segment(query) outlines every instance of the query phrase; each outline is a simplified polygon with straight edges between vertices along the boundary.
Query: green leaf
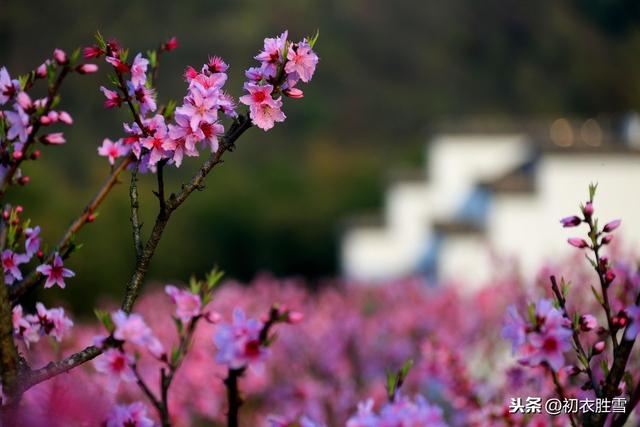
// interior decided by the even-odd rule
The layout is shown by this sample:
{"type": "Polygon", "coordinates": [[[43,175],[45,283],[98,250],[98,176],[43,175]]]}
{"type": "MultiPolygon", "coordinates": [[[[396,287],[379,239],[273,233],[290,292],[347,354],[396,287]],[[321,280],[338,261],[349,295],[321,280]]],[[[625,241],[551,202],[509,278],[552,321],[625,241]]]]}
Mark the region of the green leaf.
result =
{"type": "Polygon", "coordinates": [[[166,119],[170,119],[173,115],[174,114],[177,103],[175,100],[171,99],[172,100],[169,100],[166,106],[163,111],[163,115],[166,119]]]}
{"type": "Polygon", "coordinates": [[[184,329],[184,327],[183,323],[180,319],[176,317],[172,317],[176,326],[176,328],[179,334],[182,334],[184,329]]]}
{"type": "Polygon", "coordinates": [[[593,294],[596,299],[600,304],[600,305],[604,305],[604,302],[602,298],[598,293],[594,286],[592,285],[591,284],[591,289],[593,294]]]}
{"type": "Polygon", "coordinates": [[[391,372],[387,372],[387,393],[389,398],[391,399],[395,395],[396,381],[396,376],[392,373],[391,372]]]}
{"type": "Polygon", "coordinates": [[[207,285],[207,290],[210,291],[218,284],[224,275],[224,271],[215,268],[207,275],[206,279],[207,285]]]}
{"type": "Polygon", "coordinates": [[[147,55],[149,62],[149,66],[152,68],[156,67],[157,63],[157,52],[154,50],[149,50],[148,52],[147,50],[147,55]]]}
{"type": "Polygon", "coordinates": [[[609,369],[608,364],[606,359],[602,359],[600,363],[600,366],[603,373],[604,377],[607,377],[609,373],[609,369]]]}
{"type": "Polygon", "coordinates": [[[172,347],[171,358],[171,364],[174,365],[177,363],[180,357],[180,351],[179,347],[174,347],[173,349],[172,347]]]}
{"type": "Polygon", "coordinates": [[[98,309],[94,309],[94,312],[99,321],[100,321],[108,332],[111,333],[115,330],[115,325],[114,325],[109,312],[102,310],[98,309]]]}
{"type": "Polygon", "coordinates": [[[532,325],[534,325],[536,324],[535,305],[534,303],[530,303],[527,308],[528,310],[528,314],[529,320],[532,325]]]}
{"type": "Polygon", "coordinates": [[[69,61],[70,66],[74,66],[80,56],[81,50],[80,48],[76,48],[71,54],[69,58],[70,63],[69,61]]]}
{"type": "Polygon", "coordinates": [[[595,196],[598,184],[596,183],[591,183],[589,186],[589,198],[592,203],[595,196]]]}
{"type": "Polygon", "coordinates": [[[99,30],[97,30],[95,36],[94,36],[97,43],[100,48],[100,49],[105,50],[106,48],[106,44],[105,40],[99,30]]]}
{"type": "Polygon", "coordinates": [[[307,38],[308,40],[309,46],[313,49],[318,39],[319,35],[319,29],[317,29],[315,34],[313,37],[309,37],[307,38]]]}
{"type": "Polygon", "coordinates": [[[414,363],[413,359],[410,359],[406,361],[401,369],[400,373],[401,375],[401,379],[404,380],[407,376],[411,368],[413,367],[414,363]]]}

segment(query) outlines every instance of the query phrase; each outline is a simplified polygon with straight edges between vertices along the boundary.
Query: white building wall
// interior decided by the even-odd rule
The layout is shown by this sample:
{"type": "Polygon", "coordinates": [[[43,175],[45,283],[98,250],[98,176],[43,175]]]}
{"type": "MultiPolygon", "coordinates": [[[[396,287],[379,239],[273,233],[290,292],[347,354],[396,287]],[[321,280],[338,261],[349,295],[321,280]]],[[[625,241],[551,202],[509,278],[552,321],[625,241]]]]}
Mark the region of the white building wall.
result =
{"type": "MultiPolygon", "coordinates": [[[[443,280],[455,280],[473,288],[487,282],[495,272],[493,258],[517,260],[524,274],[530,277],[549,259],[568,256],[573,249],[566,242],[567,237],[584,234],[584,230],[562,229],[559,221],[562,217],[578,213],[578,203],[586,201],[590,181],[599,183],[595,202],[596,214],[602,221],[623,218],[622,226],[616,234],[624,237],[625,246],[640,247],[640,155],[632,153],[620,154],[544,153],[534,172],[534,193],[499,193],[494,195],[488,213],[485,235],[448,235],[441,244],[439,255],[439,271],[443,280]]],[[[437,138],[429,145],[427,155],[429,179],[424,182],[397,183],[389,188],[386,199],[384,228],[367,227],[353,228],[344,233],[342,241],[342,271],[347,277],[373,282],[405,276],[413,272],[433,237],[432,224],[439,219],[451,219],[478,182],[499,177],[523,163],[529,156],[527,142],[523,136],[445,136],[437,138]]]]}

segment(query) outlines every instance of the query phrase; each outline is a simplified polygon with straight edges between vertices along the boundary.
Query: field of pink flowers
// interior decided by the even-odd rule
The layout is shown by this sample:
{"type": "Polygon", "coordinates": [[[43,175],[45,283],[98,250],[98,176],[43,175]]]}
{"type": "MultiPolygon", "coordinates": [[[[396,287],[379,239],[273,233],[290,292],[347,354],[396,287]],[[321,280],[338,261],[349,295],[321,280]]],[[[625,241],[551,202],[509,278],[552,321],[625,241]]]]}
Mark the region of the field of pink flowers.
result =
{"type": "MultiPolygon", "coordinates": [[[[242,409],[242,425],[282,425],[304,417],[320,425],[341,426],[372,398],[374,411],[386,404],[386,371],[400,368],[408,358],[415,361],[401,392],[411,400],[419,395],[425,397],[443,425],[567,425],[567,418],[539,414],[532,417],[508,413],[510,398],[532,396],[549,397],[555,394],[554,384],[543,367],[529,368],[521,366],[509,353],[510,343],[500,337],[508,305],[521,306],[542,296],[552,297],[546,278],[552,271],[572,280],[571,298],[574,304],[597,311],[587,286],[592,280],[587,269],[566,267],[582,262],[579,258],[558,266],[544,268],[537,281],[526,283],[508,273],[475,294],[462,296],[454,286],[432,287],[417,279],[370,287],[352,283],[330,283],[317,292],[308,292],[302,282],[262,276],[250,284],[222,283],[207,309],[220,314],[222,321],[229,321],[234,307],[243,309],[248,315],[258,317],[267,313],[273,301],[304,313],[304,318],[296,324],[277,326],[277,337],[266,358],[250,368],[240,383],[246,402],[242,409]]],[[[23,396],[30,425],[97,425],[107,418],[115,403],[146,400],[134,381],[119,380],[96,371],[98,361],[36,386],[23,396]]],[[[226,402],[224,380],[227,369],[215,360],[217,350],[213,340],[218,324],[203,323],[197,330],[192,347],[176,377],[169,405],[175,425],[224,425],[226,402]]],[[[144,316],[149,326],[167,349],[178,340],[171,315],[174,303],[158,288],[142,296],[136,311],[144,316]]],[[[76,325],[71,339],[64,340],[55,350],[57,358],[83,348],[102,331],[94,325],[76,325]]],[[[640,276],[628,265],[616,264],[616,293],[629,294],[640,287],[640,276]]],[[[158,382],[158,364],[150,354],[142,352],[141,374],[152,386],[158,382]]],[[[580,390],[582,383],[566,368],[559,371],[560,382],[578,396],[593,396],[593,392],[580,390]]],[[[49,360],[54,355],[49,343],[40,342],[30,351],[32,365],[49,360]]],[[[595,343],[598,335],[595,331],[585,335],[588,345],[595,343]]],[[[352,422],[347,425],[401,425],[352,422]]],[[[636,355],[630,366],[637,366],[640,361],[636,355]]],[[[578,363],[568,358],[561,366],[578,363]]]]}

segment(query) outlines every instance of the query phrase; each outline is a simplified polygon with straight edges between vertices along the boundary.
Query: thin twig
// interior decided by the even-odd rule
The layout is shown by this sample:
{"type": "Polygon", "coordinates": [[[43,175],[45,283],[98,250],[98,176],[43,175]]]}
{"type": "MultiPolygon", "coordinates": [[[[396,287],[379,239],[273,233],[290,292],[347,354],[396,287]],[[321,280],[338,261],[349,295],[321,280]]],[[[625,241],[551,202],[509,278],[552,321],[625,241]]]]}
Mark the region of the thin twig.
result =
{"type": "MultiPolygon", "coordinates": [[[[65,253],[77,232],[88,222],[89,216],[93,214],[96,210],[106,198],[114,186],[118,181],[119,175],[123,172],[133,159],[131,156],[125,159],[112,171],[110,176],[104,182],[90,202],[85,207],[79,217],[72,223],[58,243],[56,247],[56,251],[52,251],[44,262],[48,263],[52,262],[54,256],[54,252],[65,253]]],[[[34,270],[27,275],[23,280],[11,286],[10,293],[12,302],[15,304],[19,298],[32,288],[42,282],[42,275],[34,270]]]]}

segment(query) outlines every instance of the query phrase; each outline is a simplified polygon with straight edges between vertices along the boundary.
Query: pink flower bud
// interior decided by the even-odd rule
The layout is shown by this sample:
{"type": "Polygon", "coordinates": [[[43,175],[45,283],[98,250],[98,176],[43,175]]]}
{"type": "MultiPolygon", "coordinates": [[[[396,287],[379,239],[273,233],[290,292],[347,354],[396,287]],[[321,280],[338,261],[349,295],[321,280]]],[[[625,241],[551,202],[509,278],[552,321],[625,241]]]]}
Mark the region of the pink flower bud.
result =
{"type": "Polygon", "coordinates": [[[73,120],[69,113],[65,111],[60,111],[58,115],[59,120],[64,123],[70,125],[73,123],[73,120]]]}
{"type": "Polygon", "coordinates": [[[288,312],[287,321],[288,323],[295,324],[300,323],[304,318],[304,314],[300,312],[296,311],[290,311],[288,312]]]}
{"type": "Polygon", "coordinates": [[[59,65],[63,65],[67,63],[68,59],[67,55],[63,50],[56,48],[54,51],[54,55],[53,53],[54,58],[59,65]]]}
{"type": "Polygon", "coordinates": [[[47,116],[45,115],[40,117],[40,123],[44,125],[48,125],[51,124],[51,119],[47,116]]]}
{"type": "Polygon", "coordinates": [[[63,135],[63,133],[59,132],[55,132],[57,133],[52,133],[45,135],[41,137],[41,141],[45,144],[56,145],[64,144],[66,141],[63,135]]]}
{"type": "Polygon", "coordinates": [[[566,228],[578,226],[583,221],[577,216],[571,216],[563,218],[560,221],[563,227],[566,228]]]}
{"type": "Polygon", "coordinates": [[[585,240],[580,238],[577,238],[573,237],[575,238],[570,238],[568,239],[568,243],[573,246],[580,249],[586,248],[589,246],[585,240]]]}
{"type": "Polygon", "coordinates": [[[76,67],[76,71],[81,74],[89,74],[94,73],[98,71],[98,67],[96,64],[86,63],[76,67]]]}
{"type": "Polygon", "coordinates": [[[22,91],[17,94],[16,100],[18,104],[23,110],[27,111],[32,109],[33,105],[31,99],[27,93],[23,91],[22,91]]]}
{"type": "Polygon", "coordinates": [[[47,114],[47,116],[51,122],[52,123],[54,123],[58,121],[59,119],[59,113],[53,110],[47,114]]]}
{"type": "Polygon", "coordinates": [[[619,227],[621,223],[621,220],[619,219],[615,220],[614,220],[606,224],[603,229],[604,232],[608,233],[613,231],[619,227]]]}
{"type": "Polygon", "coordinates": [[[592,204],[591,202],[587,202],[584,207],[583,210],[583,214],[584,214],[586,218],[590,218],[593,214],[594,213],[594,209],[592,204]]]}
{"type": "Polygon", "coordinates": [[[21,160],[23,157],[23,152],[18,150],[13,152],[13,158],[16,160],[21,160]]]}
{"type": "MultiPolygon", "coordinates": [[[[291,88],[289,89],[285,89],[283,93],[287,96],[294,99],[299,99],[304,97],[303,91],[299,89],[295,88],[291,88]]],[[[578,225],[580,221],[578,217],[578,225]]]]}
{"type": "Polygon", "coordinates": [[[608,245],[613,240],[613,236],[611,235],[606,235],[602,238],[601,243],[603,245],[608,245]]]}
{"type": "Polygon", "coordinates": [[[26,186],[30,181],[30,180],[29,176],[23,176],[18,179],[18,184],[22,186],[26,186]]]}
{"type": "Polygon", "coordinates": [[[47,74],[47,64],[46,62],[42,64],[36,69],[36,76],[39,78],[45,78],[47,74]]]}
{"type": "Polygon", "coordinates": [[[593,316],[589,314],[587,314],[580,317],[579,322],[581,330],[587,332],[592,330],[596,328],[598,325],[597,319],[593,316]]]}
{"type": "Polygon", "coordinates": [[[593,345],[592,352],[595,355],[601,354],[605,349],[606,348],[606,344],[605,341],[598,341],[593,345]]]}
{"type": "Polygon", "coordinates": [[[31,157],[32,160],[34,160],[38,159],[41,155],[41,151],[36,149],[36,150],[33,151],[30,157],[31,157]]]}

